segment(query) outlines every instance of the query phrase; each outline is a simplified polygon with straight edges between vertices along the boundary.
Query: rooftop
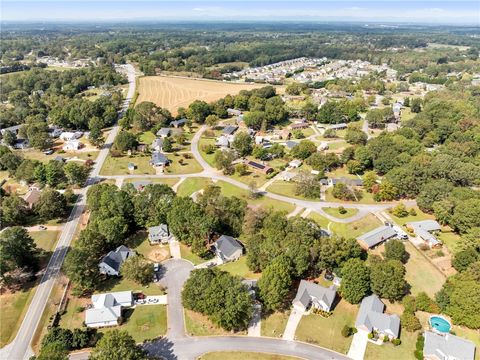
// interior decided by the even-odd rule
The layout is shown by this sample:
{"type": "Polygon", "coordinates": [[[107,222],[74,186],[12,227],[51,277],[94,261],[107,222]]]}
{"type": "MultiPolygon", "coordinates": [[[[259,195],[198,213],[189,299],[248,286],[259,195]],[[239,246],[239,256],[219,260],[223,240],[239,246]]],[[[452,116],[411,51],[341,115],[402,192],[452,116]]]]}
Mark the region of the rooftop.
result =
{"type": "Polygon", "coordinates": [[[470,341],[451,334],[442,335],[429,331],[425,331],[424,337],[425,339],[423,352],[425,356],[435,356],[439,359],[450,359],[469,360],[473,360],[475,356],[475,344],[470,341]]]}

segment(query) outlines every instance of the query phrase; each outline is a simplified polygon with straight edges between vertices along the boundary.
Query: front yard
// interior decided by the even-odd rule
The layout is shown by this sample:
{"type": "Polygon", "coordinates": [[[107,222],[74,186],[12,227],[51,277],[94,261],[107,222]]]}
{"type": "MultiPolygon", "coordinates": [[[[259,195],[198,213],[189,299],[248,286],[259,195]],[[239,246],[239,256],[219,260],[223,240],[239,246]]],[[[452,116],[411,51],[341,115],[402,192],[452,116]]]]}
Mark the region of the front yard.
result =
{"type": "Polygon", "coordinates": [[[211,180],[207,178],[186,178],[178,187],[177,192],[177,196],[190,196],[195,192],[205,188],[207,185],[211,184],[211,180]]]}
{"type": "Polygon", "coordinates": [[[313,212],[308,216],[317,222],[321,227],[326,229],[329,227],[330,231],[331,231],[338,235],[342,236],[346,238],[355,238],[382,225],[382,222],[372,214],[368,214],[368,215],[356,221],[349,223],[344,223],[332,222],[317,213],[313,212]]]}
{"type": "Polygon", "coordinates": [[[278,337],[278,338],[282,337],[288,321],[289,316],[289,312],[275,312],[268,315],[264,318],[262,318],[261,323],[261,335],[269,337],[278,337]]]}
{"type": "MultiPolygon", "coordinates": [[[[232,335],[232,333],[221,328],[210,321],[208,317],[196,312],[190,311],[192,310],[184,309],[186,331],[188,335],[193,336],[201,336],[224,335],[232,335]]],[[[234,333],[237,335],[245,335],[246,331],[234,333]]]]}
{"type": "Polygon", "coordinates": [[[218,266],[219,269],[226,271],[233,275],[239,276],[246,279],[257,279],[261,277],[261,273],[255,273],[250,270],[247,265],[246,260],[246,256],[242,256],[239,260],[227,263],[223,265],[218,266]]]}
{"type": "Polygon", "coordinates": [[[326,208],[322,208],[326,213],[337,218],[341,218],[342,219],[351,217],[357,213],[358,213],[358,210],[354,208],[344,208],[346,212],[343,214],[339,212],[339,208],[335,208],[327,207],[326,208]]]}
{"type": "Polygon", "coordinates": [[[138,174],[155,175],[156,173],[155,168],[149,164],[151,157],[143,154],[138,154],[130,156],[112,157],[110,153],[106,159],[100,172],[102,176],[103,175],[108,176],[117,175],[138,174]],[[132,163],[136,165],[136,169],[132,171],[128,170],[128,163],[132,163]]]}
{"type": "Polygon", "coordinates": [[[319,315],[312,314],[303,316],[297,328],[295,335],[296,339],[324,347],[345,354],[348,352],[353,337],[344,338],[341,334],[342,328],[346,325],[353,327],[359,306],[349,304],[344,300],[340,300],[330,317],[326,318],[319,315]]]}
{"type": "Polygon", "coordinates": [[[397,360],[415,359],[413,353],[415,349],[415,345],[417,337],[418,332],[411,333],[406,331],[403,328],[401,332],[400,338],[402,342],[400,346],[395,346],[391,343],[387,343],[380,345],[373,344],[369,342],[365,351],[364,360],[376,360],[380,359],[397,360]]]}

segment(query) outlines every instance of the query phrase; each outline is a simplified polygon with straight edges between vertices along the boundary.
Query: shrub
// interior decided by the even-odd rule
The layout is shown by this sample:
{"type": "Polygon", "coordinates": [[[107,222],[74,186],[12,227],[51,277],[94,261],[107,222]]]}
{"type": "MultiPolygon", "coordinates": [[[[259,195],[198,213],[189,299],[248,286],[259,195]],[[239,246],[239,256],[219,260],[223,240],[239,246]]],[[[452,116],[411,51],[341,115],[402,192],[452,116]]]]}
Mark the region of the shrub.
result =
{"type": "Polygon", "coordinates": [[[77,313],[80,313],[84,311],[84,307],[80,306],[77,306],[74,311],[77,313]]]}
{"type": "Polygon", "coordinates": [[[344,326],[341,331],[342,336],[346,338],[348,338],[352,333],[351,329],[348,325],[344,325],[344,326]]]}
{"type": "Polygon", "coordinates": [[[412,207],[409,211],[409,215],[412,216],[417,216],[417,213],[415,209],[413,208],[412,207]]]}
{"type": "Polygon", "coordinates": [[[374,338],[374,334],[373,333],[369,333],[368,335],[368,339],[373,339],[374,338]]]}
{"type": "Polygon", "coordinates": [[[211,144],[207,144],[209,145],[202,145],[201,149],[207,154],[213,154],[216,150],[216,149],[215,145],[211,144]]]}
{"type": "Polygon", "coordinates": [[[391,213],[395,216],[400,218],[405,217],[409,214],[404,204],[402,203],[400,203],[392,209],[391,213]]]}
{"type": "Polygon", "coordinates": [[[416,302],[414,297],[410,295],[408,295],[403,298],[402,303],[404,306],[404,310],[408,312],[414,313],[417,309],[416,306],[416,302]]]}
{"type": "Polygon", "coordinates": [[[383,339],[383,342],[389,342],[390,340],[388,336],[386,334],[383,339]]]}
{"type": "Polygon", "coordinates": [[[341,214],[346,214],[347,212],[347,210],[342,206],[341,205],[338,209],[338,212],[341,214]]]}
{"type": "Polygon", "coordinates": [[[397,346],[401,344],[401,340],[397,338],[398,339],[393,339],[392,342],[394,346],[397,346]]]}
{"type": "Polygon", "coordinates": [[[409,332],[413,332],[422,328],[419,320],[415,315],[414,313],[408,311],[404,311],[404,312],[401,316],[401,323],[404,328],[409,332]]]}

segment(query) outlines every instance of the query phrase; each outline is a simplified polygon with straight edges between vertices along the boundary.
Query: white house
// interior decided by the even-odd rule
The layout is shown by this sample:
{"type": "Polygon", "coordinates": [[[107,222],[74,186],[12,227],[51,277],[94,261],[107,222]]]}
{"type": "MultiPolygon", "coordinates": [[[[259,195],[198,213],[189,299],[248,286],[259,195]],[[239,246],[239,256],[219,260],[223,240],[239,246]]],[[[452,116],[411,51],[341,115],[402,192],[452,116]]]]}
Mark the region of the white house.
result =
{"type": "Polygon", "coordinates": [[[135,252],[123,245],[120,245],[115,251],[111,251],[105,256],[104,256],[99,264],[99,269],[100,273],[112,276],[119,276],[121,266],[125,261],[128,258],[136,255],[135,252]]]}
{"type": "Polygon", "coordinates": [[[161,224],[161,225],[148,228],[148,238],[150,243],[153,244],[164,243],[168,243],[171,237],[168,229],[168,225],[164,224],[161,224]]]}
{"type": "Polygon", "coordinates": [[[85,316],[85,323],[87,327],[95,328],[119,325],[121,321],[122,309],[126,307],[131,307],[133,304],[133,298],[131,290],[118,292],[92,295],[91,300],[92,300],[93,308],[87,309],[85,316]]]}
{"type": "Polygon", "coordinates": [[[289,162],[289,167],[293,168],[297,168],[301,166],[302,165],[302,161],[298,159],[296,159],[289,162]]]}
{"type": "Polygon", "coordinates": [[[74,151],[78,150],[82,147],[82,143],[80,141],[76,140],[70,140],[65,143],[62,148],[65,151],[74,151]]]}
{"type": "Polygon", "coordinates": [[[59,137],[60,137],[61,140],[68,141],[74,140],[78,139],[82,137],[83,133],[79,131],[75,132],[62,132],[59,137]]]}
{"type": "Polygon", "coordinates": [[[424,359],[429,360],[474,360],[475,356],[475,344],[470,341],[451,334],[442,335],[429,331],[425,331],[424,336],[424,346],[423,351],[424,359]]]}
{"type": "Polygon", "coordinates": [[[383,313],[385,308],[384,304],[377,295],[370,295],[362,300],[356,320],[355,325],[358,330],[370,333],[374,330],[378,332],[382,336],[387,336],[391,339],[398,338],[400,329],[400,318],[395,314],[391,315],[383,313]]]}
{"type": "Polygon", "coordinates": [[[303,280],[301,280],[298,288],[296,296],[293,301],[293,306],[297,309],[301,311],[306,311],[311,307],[319,309],[325,311],[331,311],[336,297],[336,289],[333,287],[327,288],[314,283],[303,280]]]}

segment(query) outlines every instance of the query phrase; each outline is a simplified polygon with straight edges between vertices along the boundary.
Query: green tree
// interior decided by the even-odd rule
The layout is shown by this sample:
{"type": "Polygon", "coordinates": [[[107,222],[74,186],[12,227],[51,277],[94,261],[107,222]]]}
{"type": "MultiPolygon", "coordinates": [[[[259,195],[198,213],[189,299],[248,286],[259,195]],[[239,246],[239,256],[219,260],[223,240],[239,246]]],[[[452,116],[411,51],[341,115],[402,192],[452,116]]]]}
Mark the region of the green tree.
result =
{"type": "Polygon", "coordinates": [[[421,324],[419,320],[415,315],[414,313],[408,311],[404,311],[400,318],[401,323],[403,328],[407,330],[409,332],[414,332],[421,329],[422,328],[421,324]]]}
{"type": "Polygon", "coordinates": [[[89,357],[89,360],[145,360],[149,359],[145,351],[141,347],[137,345],[134,339],[126,331],[112,330],[104,333],[103,337],[99,340],[89,357]]]}
{"type": "Polygon", "coordinates": [[[95,116],[89,120],[89,127],[90,131],[89,136],[89,141],[95,146],[99,147],[103,145],[104,141],[102,130],[103,124],[102,120],[95,116]]]}
{"type": "Polygon", "coordinates": [[[350,127],[346,129],[345,139],[349,144],[364,145],[367,143],[368,137],[363,131],[355,127],[350,127]]]}
{"type": "Polygon", "coordinates": [[[121,131],[117,136],[115,139],[114,144],[114,148],[119,151],[123,152],[129,150],[133,150],[139,144],[135,135],[128,131],[121,131]]]}
{"type": "Polygon", "coordinates": [[[454,258],[452,262],[452,266],[458,271],[463,271],[469,268],[470,265],[474,263],[480,259],[480,252],[473,248],[467,248],[469,249],[462,250],[456,253],[455,252],[454,258]]]}
{"type": "Polygon", "coordinates": [[[232,141],[232,146],[238,153],[241,157],[244,157],[251,154],[253,148],[252,139],[246,132],[238,132],[235,136],[233,142],[232,141]]]}
{"type": "Polygon", "coordinates": [[[204,123],[208,115],[210,115],[212,110],[210,106],[210,105],[203,101],[198,100],[194,100],[189,106],[186,114],[188,119],[196,122],[200,124],[204,123]]]}
{"type": "Polygon", "coordinates": [[[460,202],[455,208],[452,216],[450,220],[450,223],[454,228],[462,233],[466,233],[470,229],[476,227],[480,227],[480,199],[476,199],[472,198],[460,202]]]}
{"type": "Polygon", "coordinates": [[[173,150],[173,145],[171,140],[168,137],[163,140],[162,150],[165,152],[172,152],[173,150]]]}
{"type": "Polygon", "coordinates": [[[340,267],[349,259],[354,258],[359,258],[362,256],[363,252],[357,241],[353,238],[346,239],[339,236],[333,235],[331,236],[322,238],[317,248],[319,260],[318,263],[318,268],[330,270],[340,267]]]}
{"type": "Polygon", "coordinates": [[[1,203],[1,214],[2,226],[7,226],[22,225],[26,223],[28,214],[27,204],[22,198],[14,194],[9,196],[2,196],[1,203]]]}
{"type": "Polygon", "coordinates": [[[67,348],[65,347],[63,343],[59,342],[51,342],[41,347],[39,354],[36,358],[36,360],[69,360],[69,355],[68,357],[69,352],[67,348]]]}
{"type": "Polygon", "coordinates": [[[48,133],[48,125],[44,122],[35,122],[27,125],[26,131],[29,142],[31,146],[35,148],[40,150],[44,150],[52,146],[52,140],[48,133]]]}
{"type": "Polygon", "coordinates": [[[283,309],[288,301],[287,298],[292,282],[292,267],[289,259],[284,256],[279,256],[272,260],[272,261],[263,271],[262,276],[258,282],[259,296],[263,303],[267,311],[271,310],[273,311],[283,309]]]}
{"type": "Polygon", "coordinates": [[[11,153],[5,153],[0,159],[0,164],[2,168],[3,169],[8,170],[10,175],[14,175],[17,169],[23,161],[22,157],[10,152],[11,153]]]}
{"type": "Polygon", "coordinates": [[[416,113],[420,113],[422,109],[422,100],[419,98],[413,98],[410,102],[410,104],[411,112],[416,113]]]}
{"type": "Polygon", "coordinates": [[[57,218],[61,218],[65,215],[67,208],[67,202],[64,195],[53,189],[48,188],[43,190],[38,201],[34,206],[34,211],[45,221],[57,218]]]}
{"type": "Polygon", "coordinates": [[[405,263],[406,262],[408,258],[408,254],[405,249],[405,245],[400,240],[392,239],[394,240],[387,241],[385,244],[385,251],[383,255],[384,255],[385,259],[390,260],[397,260],[403,263],[405,263]]]}
{"type": "Polygon", "coordinates": [[[152,280],[154,275],[153,265],[142,257],[138,255],[130,257],[123,263],[121,267],[121,271],[122,277],[133,281],[139,284],[144,286],[149,284],[152,280]]]}
{"type": "Polygon", "coordinates": [[[36,168],[43,165],[43,164],[38,161],[34,160],[24,159],[17,168],[15,172],[15,176],[17,179],[26,181],[27,183],[31,183],[35,182],[36,178],[36,168]]]}
{"type": "Polygon", "coordinates": [[[294,158],[305,159],[307,158],[316,152],[316,146],[314,143],[309,140],[301,140],[299,144],[294,147],[290,152],[291,154],[294,158]]]}
{"type": "Polygon", "coordinates": [[[357,258],[346,260],[342,268],[342,280],[340,290],[342,297],[350,303],[353,304],[359,303],[370,291],[370,277],[369,270],[363,261],[357,258]]]}
{"type": "Polygon", "coordinates": [[[212,127],[216,125],[219,122],[220,118],[216,115],[211,114],[206,117],[205,122],[208,126],[212,127]]]}
{"type": "Polygon", "coordinates": [[[84,185],[88,177],[89,173],[89,169],[85,166],[79,164],[75,162],[69,162],[64,165],[64,172],[67,179],[70,184],[74,184],[80,186],[84,185]]]}
{"type": "Polygon", "coordinates": [[[88,290],[92,290],[99,281],[98,259],[98,255],[88,250],[90,249],[84,249],[77,247],[73,247],[67,254],[64,265],[65,272],[74,285],[75,289],[81,292],[88,290]]]}
{"type": "Polygon", "coordinates": [[[46,164],[45,169],[45,179],[47,184],[51,187],[56,187],[65,181],[66,181],[66,179],[63,167],[63,163],[53,160],[51,160],[46,164]]]}
{"type": "Polygon", "coordinates": [[[372,264],[370,269],[371,287],[372,291],[379,296],[393,301],[400,300],[405,294],[407,284],[405,280],[405,269],[402,263],[397,260],[387,260],[385,261],[380,261],[372,264]]]}
{"type": "Polygon", "coordinates": [[[11,146],[13,146],[15,143],[17,139],[17,137],[15,133],[7,130],[7,131],[4,132],[3,137],[3,141],[6,145],[11,146]]]}
{"type": "Polygon", "coordinates": [[[295,195],[302,195],[308,198],[320,198],[321,187],[320,183],[316,177],[305,171],[301,171],[297,176],[295,182],[295,195]]]}
{"type": "Polygon", "coordinates": [[[235,154],[231,151],[226,150],[228,151],[217,150],[215,153],[214,157],[214,161],[216,165],[216,169],[223,170],[224,174],[229,175],[233,173],[234,169],[232,163],[235,159],[235,154]]]}

